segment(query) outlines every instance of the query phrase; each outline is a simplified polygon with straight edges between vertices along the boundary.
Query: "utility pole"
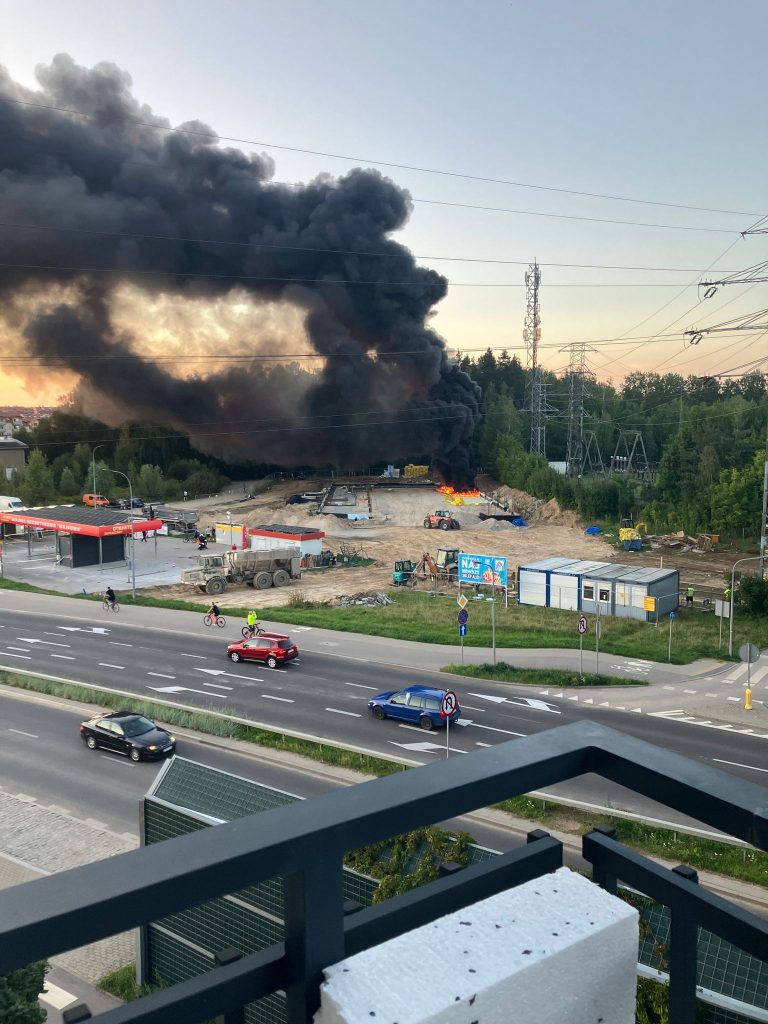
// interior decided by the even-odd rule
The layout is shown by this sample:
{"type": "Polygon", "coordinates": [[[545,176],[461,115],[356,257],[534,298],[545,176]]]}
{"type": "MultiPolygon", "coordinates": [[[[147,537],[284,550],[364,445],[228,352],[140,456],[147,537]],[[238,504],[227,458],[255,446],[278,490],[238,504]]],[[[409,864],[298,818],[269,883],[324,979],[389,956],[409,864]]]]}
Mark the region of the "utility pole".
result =
{"type": "Polygon", "coordinates": [[[595,350],[583,343],[575,343],[560,351],[569,351],[570,355],[568,374],[569,382],[568,429],[566,464],[566,475],[572,477],[581,477],[586,470],[588,461],[590,466],[596,461],[592,454],[596,448],[596,457],[602,471],[602,461],[594,432],[585,432],[584,427],[585,412],[584,401],[586,395],[585,382],[589,372],[586,365],[586,352],[595,350]],[[588,448],[591,455],[588,460],[588,448]]]}
{"type": "Polygon", "coordinates": [[[766,447],[764,463],[764,479],[762,509],[760,550],[761,558],[761,576],[765,579],[766,571],[766,560],[768,557],[768,426],[767,424],[766,437],[766,447]]]}

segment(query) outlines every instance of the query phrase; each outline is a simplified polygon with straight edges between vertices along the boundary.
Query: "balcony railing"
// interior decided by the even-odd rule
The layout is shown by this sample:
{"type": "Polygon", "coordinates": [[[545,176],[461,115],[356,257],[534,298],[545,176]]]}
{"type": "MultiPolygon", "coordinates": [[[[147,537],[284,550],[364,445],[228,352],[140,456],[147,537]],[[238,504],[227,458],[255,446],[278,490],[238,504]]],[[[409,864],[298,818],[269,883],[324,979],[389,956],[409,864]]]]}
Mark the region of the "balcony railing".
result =
{"type": "MultiPolygon", "coordinates": [[[[267,994],[284,991],[288,1024],[307,1024],[318,1005],[322,969],[348,956],[562,865],[561,845],[543,832],[531,832],[526,847],[450,874],[426,886],[351,914],[342,899],[342,866],[346,852],[510,798],[592,772],[764,850],[768,849],[768,799],[767,790],[596,724],[579,722],[473,753],[244,818],[0,892],[0,974],[156,920],[183,909],[279,875],[283,877],[285,941],[243,958],[234,950],[221,951],[219,966],[207,973],[98,1016],[99,1024],[193,1024],[219,1015],[226,1024],[244,1021],[244,1006],[267,994]]],[[[671,1024],[692,1024],[695,1012],[697,928],[704,927],[763,960],[768,949],[768,923],[700,889],[687,870],[669,871],[625,849],[608,835],[594,832],[584,838],[584,855],[594,866],[594,880],[611,891],[623,881],[671,908],[670,1015],[671,1024]]]]}

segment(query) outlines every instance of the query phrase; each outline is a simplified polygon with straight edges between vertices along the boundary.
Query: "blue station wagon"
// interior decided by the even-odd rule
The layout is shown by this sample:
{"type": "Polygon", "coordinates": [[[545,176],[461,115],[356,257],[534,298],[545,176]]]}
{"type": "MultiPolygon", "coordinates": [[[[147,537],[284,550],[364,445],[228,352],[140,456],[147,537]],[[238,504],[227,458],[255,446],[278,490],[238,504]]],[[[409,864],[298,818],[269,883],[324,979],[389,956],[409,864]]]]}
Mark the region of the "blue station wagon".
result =
{"type": "MultiPolygon", "coordinates": [[[[446,690],[415,685],[398,691],[387,691],[379,694],[367,702],[369,710],[376,719],[390,718],[413,723],[426,730],[446,725],[447,719],[441,715],[441,706],[446,690]]],[[[453,725],[462,714],[458,702],[450,717],[450,721],[453,725]]]]}

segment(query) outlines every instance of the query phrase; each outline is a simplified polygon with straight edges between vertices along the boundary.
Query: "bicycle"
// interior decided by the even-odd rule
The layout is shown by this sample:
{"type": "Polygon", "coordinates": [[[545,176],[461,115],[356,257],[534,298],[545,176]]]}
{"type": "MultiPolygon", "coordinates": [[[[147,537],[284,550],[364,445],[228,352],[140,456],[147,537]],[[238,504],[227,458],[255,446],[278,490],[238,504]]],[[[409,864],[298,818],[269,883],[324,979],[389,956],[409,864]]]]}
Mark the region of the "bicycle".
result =
{"type": "Polygon", "coordinates": [[[243,626],[241,632],[243,637],[247,639],[256,636],[262,635],[266,632],[263,628],[260,623],[257,623],[255,627],[243,626]]]}
{"type": "Polygon", "coordinates": [[[223,629],[226,625],[226,619],[221,615],[215,617],[209,613],[204,616],[204,625],[211,628],[214,624],[223,629]]]}
{"type": "Polygon", "coordinates": [[[105,599],[102,603],[102,607],[104,611],[111,611],[114,613],[119,613],[119,605],[117,601],[111,603],[105,599]]]}

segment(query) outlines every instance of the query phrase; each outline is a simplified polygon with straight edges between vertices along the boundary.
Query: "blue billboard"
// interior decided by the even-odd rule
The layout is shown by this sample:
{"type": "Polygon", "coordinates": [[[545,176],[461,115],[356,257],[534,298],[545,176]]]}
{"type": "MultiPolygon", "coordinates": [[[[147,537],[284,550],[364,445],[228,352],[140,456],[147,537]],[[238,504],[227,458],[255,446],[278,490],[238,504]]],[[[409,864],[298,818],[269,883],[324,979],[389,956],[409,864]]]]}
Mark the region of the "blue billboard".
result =
{"type": "Polygon", "coordinates": [[[507,558],[485,555],[459,554],[458,574],[459,582],[469,584],[485,584],[503,588],[507,588],[507,558]]]}

